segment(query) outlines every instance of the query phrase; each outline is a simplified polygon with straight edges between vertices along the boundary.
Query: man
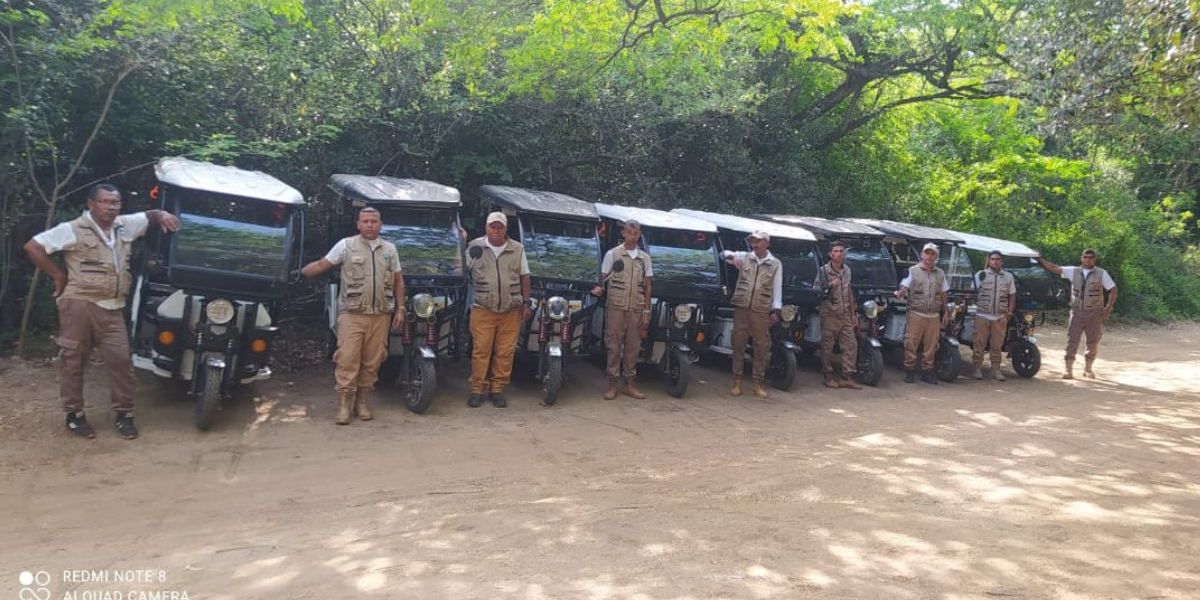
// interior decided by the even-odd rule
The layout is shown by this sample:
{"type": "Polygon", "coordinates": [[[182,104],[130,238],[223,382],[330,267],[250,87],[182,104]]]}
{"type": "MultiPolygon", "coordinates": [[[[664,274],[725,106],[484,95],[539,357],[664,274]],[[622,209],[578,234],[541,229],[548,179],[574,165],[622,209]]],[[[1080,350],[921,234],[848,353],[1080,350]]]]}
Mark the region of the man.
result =
{"type": "Polygon", "coordinates": [[[178,218],[164,211],[154,210],[120,216],[122,201],[118,189],[110,184],[97,184],[87,194],[87,210],[79,218],[56,226],[35,236],[23,247],[32,262],[52,278],[59,317],[59,334],[56,340],[60,348],[60,394],[66,414],[66,428],[75,435],[90,439],[96,434],[85,418],[83,396],[83,373],[92,349],[98,346],[110,379],[110,396],[118,432],[126,440],[139,436],[133,417],[134,404],[132,363],[123,311],[132,280],[130,258],[134,241],[144,235],[150,225],[160,227],[164,233],[176,231],[181,227],[178,218]],[[49,255],[62,251],[65,273],[49,255]]]}
{"type": "Polygon", "coordinates": [[[379,237],[382,224],[380,211],[366,206],[359,211],[356,224],[359,234],[338,241],[326,256],[305,266],[301,273],[307,278],[319,277],[336,266],[341,266],[337,324],[337,350],[335,354],[335,391],[337,404],[336,425],[348,425],[354,413],[363,421],[371,420],[370,395],[378,379],[378,369],[387,356],[389,329],[399,329],[405,322],[406,316],[404,280],[397,250],[393,244],[379,237]]]}
{"type": "Polygon", "coordinates": [[[1118,296],[1117,286],[1107,271],[1096,266],[1096,252],[1091,248],[1083,250],[1080,267],[1061,267],[1039,256],[1037,260],[1043,268],[1071,282],[1071,306],[1066,349],[1064,379],[1073,379],[1073,366],[1081,337],[1086,334],[1086,347],[1084,377],[1095,378],[1093,367],[1103,332],[1102,324],[1110,317],[1118,296]]]}
{"type": "Polygon", "coordinates": [[[818,272],[815,284],[816,289],[823,293],[819,308],[821,328],[821,349],[824,386],[832,388],[862,389],[853,381],[856,372],[857,342],[856,330],[858,325],[857,304],[852,285],[851,267],[845,265],[846,245],[840,239],[830,243],[829,260],[818,272]],[[840,346],[842,361],[842,376],[840,380],[835,376],[832,361],[835,342],[840,346]]]}
{"type": "Polygon", "coordinates": [[[915,382],[915,371],[918,366],[918,347],[923,345],[923,355],[920,355],[921,378],[923,382],[936,385],[938,381],[934,371],[934,360],[939,343],[941,327],[939,313],[946,302],[949,284],[943,270],[936,266],[939,252],[937,244],[928,243],[923,246],[921,262],[909,268],[908,274],[901,282],[895,296],[907,299],[907,316],[904,355],[905,383],[915,382]]]}
{"type": "Polygon", "coordinates": [[[769,252],[769,235],[763,231],[756,231],[746,237],[752,252],[723,251],[723,256],[727,263],[734,265],[738,270],[738,279],[731,301],[734,307],[734,320],[731,394],[739,397],[742,393],[742,378],[745,348],[748,338],[753,342],[753,394],[760,399],[769,397],[764,386],[766,367],[770,349],[770,327],[779,324],[782,305],[782,289],[783,271],[781,262],[769,252]]]}
{"type": "Polygon", "coordinates": [[[1017,292],[1015,278],[1011,273],[1002,269],[1003,257],[1001,252],[994,250],[988,254],[987,268],[976,273],[974,280],[976,295],[976,315],[974,325],[974,334],[972,342],[974,371],[973,375],[976,380],[982,380],[982,362],[985,351],[989,352],[992,378],[996,381],[1004,381],[1005,377],[1001,371],[1001,351],[1006,335],[1008,323],[1015,311],[1017,300],[1017,292]]]}
{"type": "MultiPolygon", "coordinates": [[[[604,337],[606,346],[608,386],[603,396],[607,401],[617,397],[618,381],[623,374],[626,382],[623,394],[636,399],[646,399],[645,395],[636,386],[635,381],[637,361],[641,344],[641,332],[648,327],[651,310],[653,272],[651,258],[647,252],[638,249],[638,242],[641,237],[641,224],[630,218],[622,227],[623,243],[609,250],[604,256],[601,267],[602,281],[607,287],[605,306],[605,328],[604,337]]],[[[604,288],[597,286],[591,292],[597,296],[604,294],[604,288]]]]}
{"type": "Polygon", "coordinates": [[[471,241],[467,247],[467,267],[473,291],[473,298],[469,325],[473,343],[469,389],[468,406],[474,408],[481,406],[485,392],[495,407],[504,408],[507,404],[503,392],[510,380],[517,341],[522,323],[530,317],[531,277],[523,245],[507,237],[507,218],[502,212],[492,212],[487,217],[485,227],[486,235],[471,241]]]}

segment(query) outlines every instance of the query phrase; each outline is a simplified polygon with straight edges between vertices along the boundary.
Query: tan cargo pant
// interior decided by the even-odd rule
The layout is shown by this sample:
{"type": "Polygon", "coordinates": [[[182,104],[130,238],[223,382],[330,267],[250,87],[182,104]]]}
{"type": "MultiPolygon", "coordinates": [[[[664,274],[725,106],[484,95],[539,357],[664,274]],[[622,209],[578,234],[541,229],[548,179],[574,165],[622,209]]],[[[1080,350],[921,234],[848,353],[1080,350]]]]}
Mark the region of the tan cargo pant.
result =
{"type": "Polygon", "coordinates": [[[909,311],[907,315],[904,354],[904,368],[910,371],[916,368],[918,360],[918,347],[923,345],[924,351],[920,358],[922,371],[933,371],[935,356],[939,346],[941,318],[937,316],[925,316],[909,311]]]}
{"type": "Polygon", "coordinates": [[[747,308],[734,308],[734,326],[732,344],[732,376],[740,378],[743,372],[745,348],[748,339],[752,340],[753,348],[752,378],[755,383],[762,384],[765,380],[765,373],[770,350],[770,313],[760,313],[754,312],[747,308]]]}
{"type": "Polygon", "coordinates": [[[104,364],[109,373],[111,405],[116,411],[132,411],[134,407],[133,391],[134,387],[132,361],[123,311],[104,309],[90,301],[60,297],[57,301],[60,328],[56,341],[60,348],[60,395],[65,413],[84,410],[83,383],[84,370],[93,348],[99,347],[104,364]]]}
{"type": "Polygon", "coordinates": [[[607,376],[610,381],[614,381],[623,375],[627,379],[633,379],[636,375],[636,369],[641,343],[641,325],[643,314],[641,310],[623,310],[605,308],[605,330],[604,335],[607,357],[607,376]]]}
{"type": "Polygon", "coordinates": [[[335,367],[335,389],[340,392],[352,392],[360,388],[372,389],[377,381],[379,367],[387,356],[387,347],[392,316],[388,314],[360,314],[340,313],[337,320],[337,350],[334,355],[335,367]]]}
{"type": "Polygon", "coordinates": [[[1081,337],[1086,334],[1086,348],[1085,359],[1090,362],[1095,359],[1103,333],[1103,318],[1104,308],[1088,310],[1071,310],[1068,327],[1068,336],[1065,353],[1065,360],[1070,363],[1075,360],[1081,337]]]}
{"type": "Polygon", "coordinates": [[[1008,316],[1001,316],[995,320],[989,320],[980,316],[975,316],[974,333],[972,343],[972,359],[975,367],[981,367],[985,352],[988,352],[992,367],[998,368],[1002,361],[1002,347],[1006,336],[1008,321],[1008,316]]]}
{"type": "Polygon", "coordinates": [[[831,315],[821,314],[821,349],[822,371],[824,375],[833,375],[832,359],[835,342],[840,346],[842,361],[842,371],[843,377],[849,377],[856,372],[857,348],[857,338],[852,319],[831,315]]]}
{"type": "Polygon", "coordinates": [[[476,306],[471,309],[469,326],[472,338],[471,374],[469,380],[470,394],[502,393],[510,381],[514,357],[522,322],[520,309],[501,313],[476,306]]]}

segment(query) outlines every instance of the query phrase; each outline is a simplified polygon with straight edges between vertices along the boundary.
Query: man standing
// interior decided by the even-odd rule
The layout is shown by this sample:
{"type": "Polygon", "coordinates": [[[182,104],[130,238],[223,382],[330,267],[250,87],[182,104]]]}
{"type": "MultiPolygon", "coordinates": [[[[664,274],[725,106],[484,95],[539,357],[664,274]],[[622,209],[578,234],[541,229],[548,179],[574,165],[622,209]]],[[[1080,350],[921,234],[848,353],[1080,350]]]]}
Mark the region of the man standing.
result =
{"type": "Polygon", "coordinates": [[[748,337],[753,342],[753,394],[759,398],[768,398],[764,385],[766,368],[770,349],[770,327],[779,324],[782,305],[782,285],[783,275],[781,262],[769,252],[769,235],[763,231],[755,231],[747,237],[752,252],[723,251],[726,262],[738,268],[738,279],[731,301],[734,307],[734,328],[732,344],[732,395],[740,397],[745,349],[748,337]]]}
{"type": "Polygon", "coordinates": [[[1006,335],[1008,324],[1016,308],[1017,294],[1015,279],[1012,274],[1002,269],[1003,257],[1001,252],[994,250],[988,254],[987,268],[976,273],[974,280],[976,292],[976,315],[974,325],[974,334],[972,342],[974,371],[973,375],[976,380],[981,380],[983,376],[981,367],[985,351],[990,353],[992,379],[1003,382],[1005,378],[1001,371],[1001,351],[1006,335]]]}
{"type": "Polygon", "coordinates": [[[471,241],[467,247],[467,267],[473,291],[473,298],[469,325],[473,343],[468,405],[473,408],[481,406],[485,392],[495,407],[502,408],[507,405],[503,392],[511,378],[512,366],[521,324],[530,317],[531,277],[523,245],[507,237],[507,218],[502,212],[491,212],[486,219],[486,235],[471,241]]]}
{"type": "Polygon", "coordinates": [[[936,244],[928,243],[923,246],[921,262],[909,268],[908,274],[901,282],[895,296],[907,299],[907,316],[904,355],[905,383],[915,382],[915,371],[918,366],[918,347],[923,345],[923,353],[920,357],[921,381],[937,385],[938,380],[934,371],[934,359],[938,349],[941,327],[939,313],[945,304],[949,286],[943,270],[936,266],[939,252],[936,244]]]}
{"type": "MultiPolygon", "coordinates": [[[[623,243],[609,250],[604,256],[601,267],[602,280],[607,286],[604,339],[606,345],[608,386],[603,398],[609,401],[617,396],[618,380],[623,375],[627,383],[622,393],[636,399],[646,399],[645,395],[635,385],[636,369],[641,342],[641,331],[648,327],[651,310],[653,272],[651,258],[647,252],[638,249],[638,242],[641,237],[641,224],[630,218],[622,227],[623,243]]],[[[596,286],[592,293],[598,296],[604,293],[604,288],[596,286]]]]}
{"type": "Polygon", "coordinates": [[[305,266],[301,273],[308,278],[315,278],[337,266],[341,266],[337,324],[337,350],[335,354],[335,390],[338,408],[335,422],[339,425],[349,424],[353,413],[364,421],[373,419],[369,397],[378,379],[378,369],[387,356],[389,329],[397,329],[404,324],[406,317],[404,280],[396,246],[379,237],[382,225],[380,212],[371,206],[359,210],[357,221],[358,235],[341,239],[324,257],[305,266]]]}
{"type": "Polygon", "coordinates": [[[856,298],[852,288],[852,276],[850,267],[845,264],[846,244],[839,240],[830,243],[829,260],[818,272],[815,286],[818,291],[824,292],[819,307],[821,330],[821,349],[824,386],[832,388],[862,389],[853,381],[856,372],[857,342],[856,330],[858,323],[856,298]],[[835,342],[840,346],[842,361],[842,376],[840,380],[835,377],[832,361],[835,342]]]}
{"type": "Polygon", "coordinates": [[[93,348],[98,346],[110,379],[110,394],[118,432],[127,440],[139,436],[133,420],[134,403],[132,362],[123,310],[132,280],[130,260],[133,242],[143,236],[151,223],[166,232],[177,231],[181,225],[178,218],[164,211],[154,210],[120,216],[122,201],[118,189],[110,184],[97,184],[87,194],[87,210],[79,218],[56,226],[35,236],[25,244],[24,249],[31,261],[54,281],[54,294],[59,315],[59,334],[56,340],[60,348],[60,394],[66,414],[66,426],[74,435],[94,439],[95,434],[85,417],[82,391],[84,367],[93,348]],[[62,251],[65,273],[49,255],[62,251]]]}
{"type": "Polygon", "coordinates": [[[1083,250],[1080,267],[1061,267],[1039,256],[1037,260],[1043,268],[1071,282],[1071,306],[1066,349],[1064,379],[1073,379],[1073,366],[1081,337],[1086,334],[1086,347],[1084,377],[1095,378],[1093,366],[1103,332],[1102,325],[1110,316],[1118,296],[1116,284],[1106,270],[1096,266],[1096,252],[1091,248],[1083,250]],[[1106,301],[1104,292],[1108,292],[1106,301]]]}

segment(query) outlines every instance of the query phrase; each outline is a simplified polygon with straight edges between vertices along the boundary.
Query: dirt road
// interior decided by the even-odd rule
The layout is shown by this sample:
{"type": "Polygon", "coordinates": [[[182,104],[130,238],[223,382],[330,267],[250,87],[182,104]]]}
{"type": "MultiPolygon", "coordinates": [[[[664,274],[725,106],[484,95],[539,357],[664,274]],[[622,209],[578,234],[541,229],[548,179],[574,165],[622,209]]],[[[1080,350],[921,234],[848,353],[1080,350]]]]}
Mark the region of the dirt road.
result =
{"type": "Polygon", "coordinates": [[[878,389],[859,392],[821,389],[815,367],[806,365],[793,392],[764,401],[726,396],[727,376],[717,367],[705,367],[685,400],[671,399],[653,377],[645,383],[651,399],[603,401],[601,373],[588,362],[571,366],[572,387],[553,409],[537,406],[532,382],[517,384],[507,409],[465,407],[463,371],[455,370],[430,414],[416,417],[395,404],[380,406],[374,422],[334,427],[329,372],[324,369],[263,384],[220,416],[216,431],[199,434],[190,423],[190,406],[149,377],[139,377],[141,440],[122,442],[109,424],[105,382],[93,377],[87,391],[97,440],[73,440],[61,427],[53,367],[0,362],[0,599],[48,589],[47,598],[234,598],[790,598],[1057,598],[1198,598],[1200,588],[1200,325],[1111,330],[1106,336],[1096,381],[1061,381],[1062,329],[1041,330],[1046,365],[1038,379],[907,386],[892,368],[878,389]]]}

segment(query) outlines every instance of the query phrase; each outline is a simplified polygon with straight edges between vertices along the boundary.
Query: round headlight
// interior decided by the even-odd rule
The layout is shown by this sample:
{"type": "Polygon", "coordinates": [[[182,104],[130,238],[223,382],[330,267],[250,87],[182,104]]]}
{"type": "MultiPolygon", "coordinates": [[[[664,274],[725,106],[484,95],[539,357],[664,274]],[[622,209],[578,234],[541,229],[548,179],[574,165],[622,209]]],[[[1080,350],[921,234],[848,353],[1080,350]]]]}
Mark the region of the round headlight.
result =
{"type": "Polygon", "coordinates": [[[1031,313],[1025,313],[1023,316],[1023,320],[1025,324],[1029,325],[1033,325],[1035,321],[1035,316],[1031,313]]]}
{"type": "Polygon", "coordinates": [[[948,302],[946,305],[946,314],[953,315],[957,313],[957,304],[954,302],[948,302]]]}
{"type": "Polygon", "coordinates": [[[790,322],[794,320],[797,316],[798,310],[797,306],[793,305],[783,305],[781,312],[781,317],[784,322],[790,322]]]}
{"type": "Polygon", "coordinates": [[[864,302],[862,307],[864,313],[867,318],[872,319],[879,315],[880,309],[879,304],[874,300],[869,300],[864,302]]]}
{"type": "Polygon", "coordinates": [[[560,296],[553,296],[547,302],[547,308],[549,317],[555,320],[561,320],[567,317],[569,310],[569,306],[567,300],[560,296]]]}
{"type": "Polygon", "coordinates": [[[417,317],[422,319],[429,318],[434,313],[435,305],[432,295],[425,293],[415,294],[412,300],[413,310],[417,317]]]}
{"type": "Polygon", "coordinates": [[[675,306],[674,311],[674,317],[676,321],[681,323],[689,321],[692,315],[692,307],[687,304],[680,304],[675,306]]]}
{"type": "Polygon", "coordinates": [[[205,310],[205,314],[209,322],[219,325],[223,325],[229,323],[233,318],[235,314],[235,309],[233,305],[229,300],[223,299],[216,299],[207,303],[205,310]]]}

